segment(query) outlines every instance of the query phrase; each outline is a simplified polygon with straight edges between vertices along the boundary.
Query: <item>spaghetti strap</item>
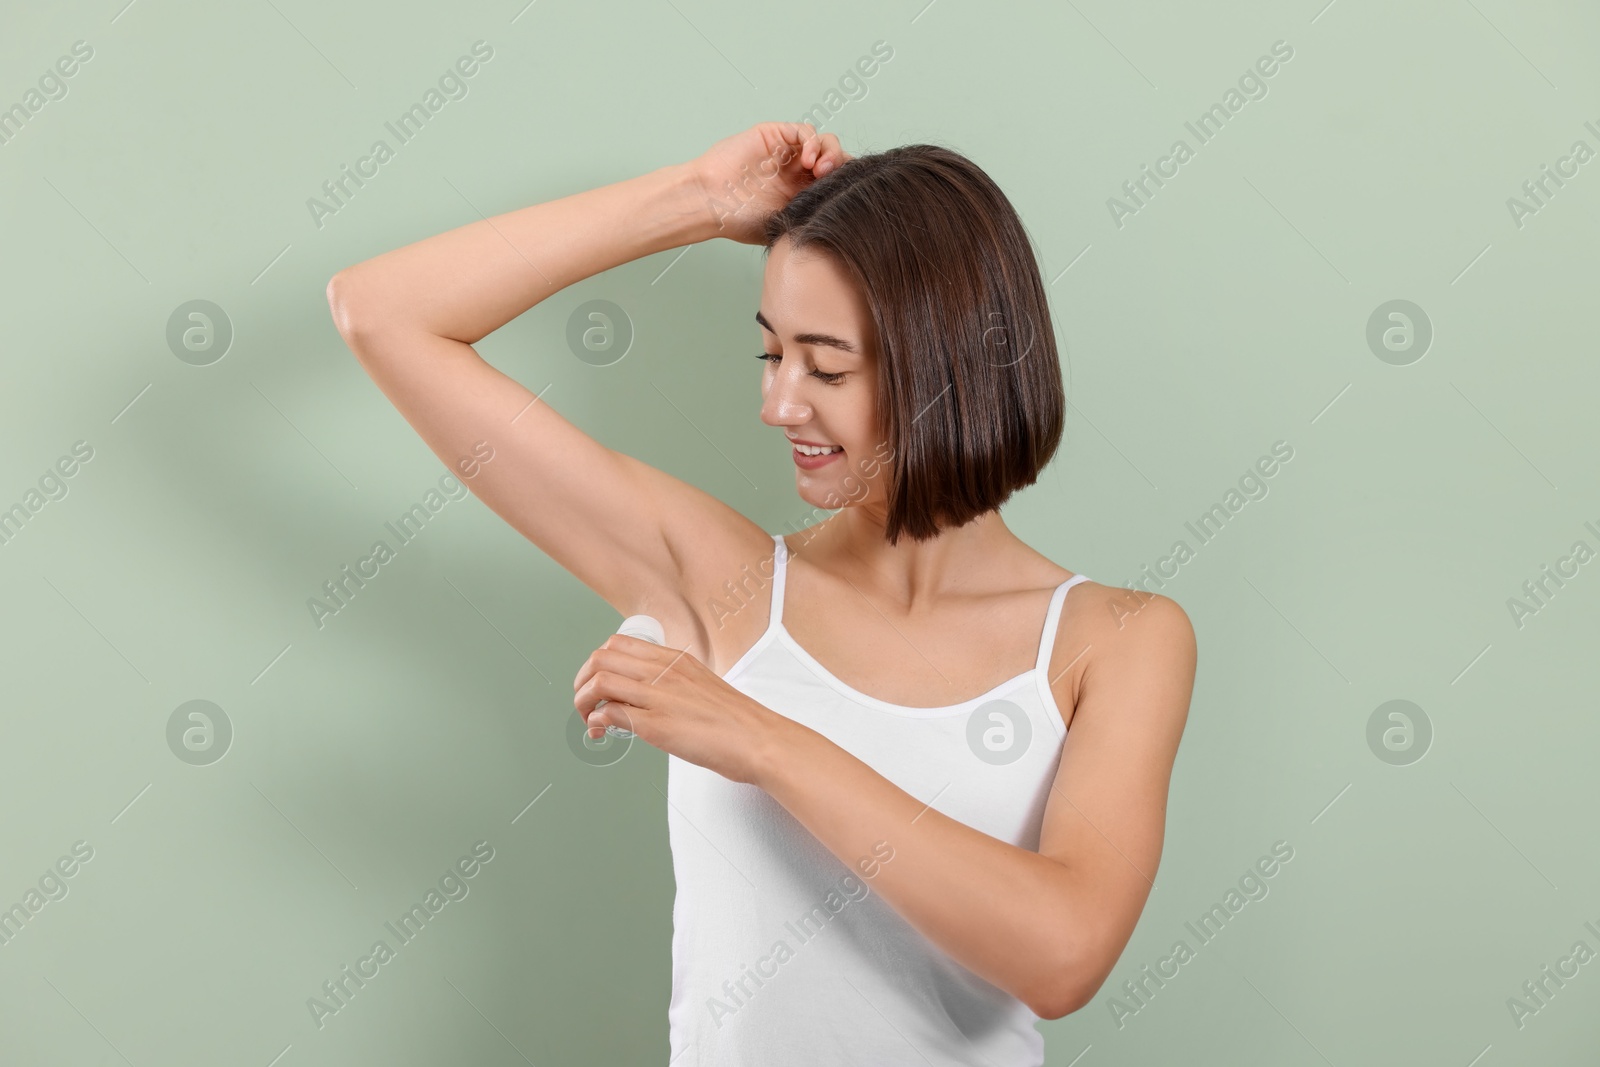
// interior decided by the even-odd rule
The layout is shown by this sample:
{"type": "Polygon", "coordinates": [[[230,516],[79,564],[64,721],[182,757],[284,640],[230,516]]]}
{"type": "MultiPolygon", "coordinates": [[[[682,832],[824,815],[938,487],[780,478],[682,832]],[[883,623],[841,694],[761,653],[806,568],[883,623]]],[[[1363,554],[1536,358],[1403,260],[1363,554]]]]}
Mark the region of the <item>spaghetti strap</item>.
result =
{"type": "MultiPolygon", "coordinates": [[[[787,546],[780,535],[772,535],[774,543],[770,574],[765,566],[767,560],[757,560],[753,570],[748,563],[742,568],[742,576],[736,585],[731,581],[725,583],[725,587],[735,606],[731,611],[726,611],[724,618],[742,611],[758,602],[762,582],[770,586],[769,603],[769,618],[764,630],[734,663],[719,675],[725,680],[732,681],[766,648],[773,644],[782,630],[781,624],[787,555],[787,546]]],[[[721,626],[723,620],[719,619],[716,625],[721,626]]]]}
{"type": "MultiPolygon", "coordinates": [[[[743,542],[736,563],[740,634],[755,628],[762,585],[769,589],[769,630],[725,673],[723,680],[760,706],[846,751],[905,793],[925,799],[941,816],[1013,847],[1037,850],[1052,780],[1059,775],[1074,710],[1064,676],[1060,703],[1034,665],[967,700],[940,706],[913,706],[873,697],[833,674],[790,634],[783,619],[788,565],[815,545],[799,531],[795,550],[776,534],[767,558],[758,558],[755,538],[743,542]]],[[[685,1050],[715,1050],[710,1058],[754,1064],[791,1062],[784,1027],[774,1031],[749,1015],[727,1028],[725,1006],[728,976],[743,974],[772,941],[772,900],[815,901],[837,891],[838,861],[799,820],[787,817],[769,793],[689,760],[669,755],[666,809],[675,885],[670,1038],[679,1064],[696,1058],[685,1050]]],[[[792,974],[762,993],[764,1018],[810,1018],[815,1004],[848,982],[855,992],[831,1004],[825,1027],[837,1040],[811,1041],[813,1046],[898,1044],[897,1034],[967,1034],[973,1050],[939,1062],[1043,1065],[1045,1048],[1030,1005],[959,967],[931,941],[886,909],[840,912],[834,942],[824,938],[808,974],[792,974]]],[[[913,678],[893,676],[904,659],[846,648],[863,674],[906,695],[913,678]]],[[[1040,621],[1053,638],[1068,581],[1048,596],[1051,611],[1040,621]]],[[[1012,654],[1023,655],[1027,639],[1013,630],[1012,654]]],[[[1050,588],[1040,584],[1018,598],[1028,601],[1050,588]]],[[[813,1063],[845,1062],[813,1055],[813,1063]]]]}
{"type": "Polygon", "coordinates": [[[782,534],[773,534],[775,545],[774,566],[767,632],[775,631],[781,624],[788,550],[782,534]]]}
{"type": "Polygon", "coordinates": [[[1036,661],[1036,669],[1042,676],[1048,672],[1064,600],[1069,589],[1080,582],[1089,580],[1085,574],[1077,574],[1056,587],[1048,609],[1036,661]]]}

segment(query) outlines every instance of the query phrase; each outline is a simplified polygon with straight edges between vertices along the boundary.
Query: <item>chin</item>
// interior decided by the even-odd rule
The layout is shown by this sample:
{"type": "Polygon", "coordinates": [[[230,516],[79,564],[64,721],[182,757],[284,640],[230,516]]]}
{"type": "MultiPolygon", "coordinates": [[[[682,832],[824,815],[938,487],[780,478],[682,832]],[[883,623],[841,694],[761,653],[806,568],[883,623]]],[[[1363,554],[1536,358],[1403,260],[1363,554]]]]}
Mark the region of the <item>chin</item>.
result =
{"type": "Polygon", "coordinates": [[[820,510],[836,510],[850,503],[849,497],[842,489],[836,480],[819,481],[805,471],[798,471],[796,487],[798,496],[806,503],[820,510]]]}
{"type": "Polygon", "coordinates": [[[799,489],[799,495],[803,501],[819,510],[833,512],[841,512],[868,502],[870,498],[863,496],[859,486],[855,487],[855,494],[846,493],[836,486],[809,486],[801,485],[799,489]]]}

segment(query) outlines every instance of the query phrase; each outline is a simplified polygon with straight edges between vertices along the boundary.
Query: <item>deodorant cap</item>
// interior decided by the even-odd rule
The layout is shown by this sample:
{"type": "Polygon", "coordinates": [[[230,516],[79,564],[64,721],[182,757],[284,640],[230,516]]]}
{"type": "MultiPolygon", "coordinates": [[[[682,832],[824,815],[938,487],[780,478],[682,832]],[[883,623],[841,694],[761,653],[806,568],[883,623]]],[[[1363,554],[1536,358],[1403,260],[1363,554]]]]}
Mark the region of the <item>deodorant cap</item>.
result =
{"type": "Polygon", "coordinates": [[[640,614],[627,617],[618,628],[617,633],[648,641],[660,645],[665,645],[664,630],[661,623],[652,616],[640,614]]]}

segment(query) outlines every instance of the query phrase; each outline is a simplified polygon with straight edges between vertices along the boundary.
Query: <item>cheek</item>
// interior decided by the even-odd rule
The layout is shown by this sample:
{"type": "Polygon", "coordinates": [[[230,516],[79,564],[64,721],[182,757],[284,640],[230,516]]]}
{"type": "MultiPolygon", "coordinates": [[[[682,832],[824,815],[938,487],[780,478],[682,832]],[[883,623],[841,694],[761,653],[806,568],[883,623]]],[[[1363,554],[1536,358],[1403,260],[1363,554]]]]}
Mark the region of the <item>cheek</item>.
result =
{"type": "Polygon", "coordinates": [[[877,428],[875,395],[870,390],[862,390],[849,399],[848,407],[844,414],[851,436],[855,442],[855,451],[858,456],[868,456],[881,436],[877,428]]]}

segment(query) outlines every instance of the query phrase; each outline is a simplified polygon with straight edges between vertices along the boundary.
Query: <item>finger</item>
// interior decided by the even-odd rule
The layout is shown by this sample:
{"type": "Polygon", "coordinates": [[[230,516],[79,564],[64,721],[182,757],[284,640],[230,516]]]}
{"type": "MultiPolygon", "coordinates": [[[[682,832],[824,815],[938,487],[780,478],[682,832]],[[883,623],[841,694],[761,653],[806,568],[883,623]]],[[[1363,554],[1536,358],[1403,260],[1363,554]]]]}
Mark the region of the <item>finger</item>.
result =
{"type": "Polygon", "coordinates": [[[589,738],[596,739],[602,736],[613,726],[635,733],[633,726],[632,706],[623,703],[609,700],[601,702],[584,720],[586,733],[589,738]]]}
{"type": "Polygon", "coordinates": [[[602,701],[606,701],[608,710],[614,701],[640,708],[648,706],[651,690],[650,685],[646,682],[608,671],[602,670],[595,673],[577,692],[574,699],[574,706],[587,722],[590,714],[596,710],[602,701]]]}
{"type": "Polygon", "coordinates": [[[814,161],[811,168],[813,174],[818,177],[830,173],[849,157],[843,150],[836,134],[826,133],[817,139],[814,151],[814,161]]]}
{"type": "Polygon", "coordinates": [[[815,143],[811,168],[813,175],[820,176],[832,167],[831,157],[833,153],[833,145],[836,140],[832,134],[823,134],[818,137],[815,143]]]}
{"type": "Polygon", "coordinates": [[[814,134],[805,144],[802,150],[800,163],[803,168],[815,172],[815,167],[822,151],[822,140],[814,134]]]}
{"type": "Polygon", "coordinates": [[[617,649],[630,652],[637,656],[644,656],[649,655],[651,651],[670,647],[624,633],[617,633],[610,636],[601,647],[617,649]]]}
{"type": "Polygon", "coordinates": [[[585,723],[585,735],[591,739],[596,739],[603,734],[605,726],[605,717],[603,711],[598,709],[586,715],[581,711],[574,712],[585,723]]]}
{"type": "Polygon", "coordinates": [[[826,155],[830,162],[835,166],[851,158],[843,148],[841,143],[836,135],[831,133],[825,136],[830,141],[826,155]]]}
{"type": "Polygon", "coordinates": [[[680,649],[670,645],[661,645],[617,633],[606,644],[613,647],[602,647],[612,657],[619,654],[627,658],[617,661],[621,673],[633,678],[655,684],[681,663],[684,669],[699,662],[686,648],[680,649]]]}
{"type": "Polygon", "coordinates": [[[662,665],[660,651],[663,646],[622,634],[614,634],[593,652],[579,670],[574,680],[574,691],[578,690],[597,671],[603,669],[641,679],[654,676],[648,672],[653,668],[658,673],[662,665]]]}
{"type": "Polygon", "coordinates": [[[787,122],[776,123],[779,133],[779,146],[771,155],[780,166],[786,165],[795,159],[801,152],[805,143],[814,133],[814,129],[807,124],[787,122]]]}

